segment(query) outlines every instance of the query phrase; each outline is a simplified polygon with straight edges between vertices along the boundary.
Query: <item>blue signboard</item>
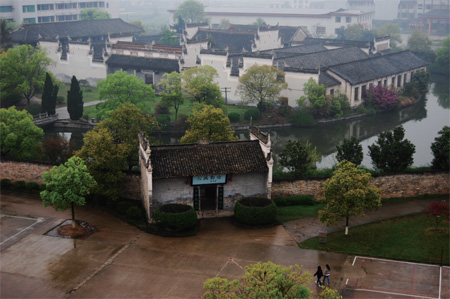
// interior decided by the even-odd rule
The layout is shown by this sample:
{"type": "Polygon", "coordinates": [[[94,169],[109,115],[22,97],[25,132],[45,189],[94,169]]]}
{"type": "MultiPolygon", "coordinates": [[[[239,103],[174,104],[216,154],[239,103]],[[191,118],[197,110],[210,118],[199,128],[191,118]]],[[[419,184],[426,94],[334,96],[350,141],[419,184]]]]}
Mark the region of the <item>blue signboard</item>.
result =
{"type": "Polygon", "coordinates": [[[211,175],[197,176],[193,176],[192,181],[192,185],[197,185],[216,184],[222,184],[226,183],[226,175],[224,174],[220,174],[222,175],[211,175]]]}

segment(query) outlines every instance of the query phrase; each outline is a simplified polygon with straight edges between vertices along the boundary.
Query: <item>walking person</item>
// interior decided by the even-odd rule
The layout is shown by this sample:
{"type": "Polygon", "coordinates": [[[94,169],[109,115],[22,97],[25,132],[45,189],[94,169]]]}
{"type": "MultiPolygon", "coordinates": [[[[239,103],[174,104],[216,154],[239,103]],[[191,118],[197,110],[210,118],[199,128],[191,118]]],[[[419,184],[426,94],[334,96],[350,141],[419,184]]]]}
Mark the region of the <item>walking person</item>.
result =
{"type": "Polygon", "coordinates": [[[323,275],[323,272],[320,266],[318,266],[318,268],[315,274],[313,275],[318,277],[317,278],[316,285],[317,283],[320,287],[322,284],[321,279],[323,275]]]}
{"type": "Polygon", "coordinates": [[[328,286],[330,286],[330,272],[331,270],[329,265],[327,264],[326,263],[326,268],[325,270],[322,284],[324,285],[325,283],[325,279],[329,280],[328,281],[328,286]]]}

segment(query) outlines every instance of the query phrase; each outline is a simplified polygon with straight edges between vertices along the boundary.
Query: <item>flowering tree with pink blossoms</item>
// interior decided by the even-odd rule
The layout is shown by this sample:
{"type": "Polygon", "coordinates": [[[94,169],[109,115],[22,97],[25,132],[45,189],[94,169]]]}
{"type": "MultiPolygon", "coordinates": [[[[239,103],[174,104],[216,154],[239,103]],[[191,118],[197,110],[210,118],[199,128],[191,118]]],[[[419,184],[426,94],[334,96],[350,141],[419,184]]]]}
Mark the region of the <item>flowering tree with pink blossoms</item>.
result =
{"type": "Polygon", "coordinates": [[[373,104],[377,106],[382,109],[387,110],[397,107],[398,97],[397,95],[393,89],[389,89],[386,87],[382,85],[378,85],[373,88],[373,104]]]}

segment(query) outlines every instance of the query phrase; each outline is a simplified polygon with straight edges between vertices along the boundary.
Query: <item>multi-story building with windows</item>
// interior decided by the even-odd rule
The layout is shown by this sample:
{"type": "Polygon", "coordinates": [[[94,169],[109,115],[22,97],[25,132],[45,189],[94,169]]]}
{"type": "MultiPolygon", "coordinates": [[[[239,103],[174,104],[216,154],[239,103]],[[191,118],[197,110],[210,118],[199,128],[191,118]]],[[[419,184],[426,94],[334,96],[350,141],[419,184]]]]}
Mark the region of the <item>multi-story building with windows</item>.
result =
{"type": "Polygon", "coordinates": [[[81,11],[88,8],[92,8],[109,13],[113,19],[118,17],[118,1],[112,0],[102,0],[98,1],[86,0],[12,0],[2,0],[0,3],[0,19],[6,19],[19,24],[23,23],[27,23],[31,24],[40,23],[58,22],[79,20],[81,11]]]}

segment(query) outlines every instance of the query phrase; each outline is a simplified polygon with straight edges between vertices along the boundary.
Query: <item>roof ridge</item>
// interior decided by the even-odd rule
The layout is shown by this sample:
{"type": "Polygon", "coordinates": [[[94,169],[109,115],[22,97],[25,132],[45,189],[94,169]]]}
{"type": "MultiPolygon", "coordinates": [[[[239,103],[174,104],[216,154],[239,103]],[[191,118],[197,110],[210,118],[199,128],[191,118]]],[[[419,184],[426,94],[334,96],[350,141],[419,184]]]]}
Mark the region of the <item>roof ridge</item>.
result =
{"type": "Polygon", "coordinates": [[[328,68],[332,68],[338,66],[340,66],[356,62],[360,62],[370,60],[374,60],[396,55],[407,52],[414,54],[409,50],[404,50],[400,51],[386,54],[384,55],[370,56],[366,58],[357,60],[358,61],[351,61],[339,64],[337,64],[327,67],[328,68]]]}

